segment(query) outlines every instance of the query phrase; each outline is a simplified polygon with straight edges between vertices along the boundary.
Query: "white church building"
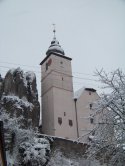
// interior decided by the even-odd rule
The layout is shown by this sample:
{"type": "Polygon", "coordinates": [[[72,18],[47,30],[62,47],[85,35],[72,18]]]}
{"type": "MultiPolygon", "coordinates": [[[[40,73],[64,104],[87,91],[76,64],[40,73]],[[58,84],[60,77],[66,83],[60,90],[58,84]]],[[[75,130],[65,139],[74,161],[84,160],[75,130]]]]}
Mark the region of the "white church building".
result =
{"type": "Polygon", "coordinates": [[[41,85],[42,93],[41,91],[42,113],[42,131],[44,134],[61,137],[68,139],[76,139],[91,132],[95,126],[97,120],[96,117],[93,117],[92,103],[99,98],[98,94],[97,94],[95,89],[87,87],[81,89],[74,94],[73,87],[72,73],[71,58],[65,55],[64,51],[59,44],[55,36],[55,29],[54,31],[54,37],[49,48],[48,49],[46,53],[46,57],[44,58],[40,64],[41,66],[41,74],[42,72],[41,81],[41,85]]]}

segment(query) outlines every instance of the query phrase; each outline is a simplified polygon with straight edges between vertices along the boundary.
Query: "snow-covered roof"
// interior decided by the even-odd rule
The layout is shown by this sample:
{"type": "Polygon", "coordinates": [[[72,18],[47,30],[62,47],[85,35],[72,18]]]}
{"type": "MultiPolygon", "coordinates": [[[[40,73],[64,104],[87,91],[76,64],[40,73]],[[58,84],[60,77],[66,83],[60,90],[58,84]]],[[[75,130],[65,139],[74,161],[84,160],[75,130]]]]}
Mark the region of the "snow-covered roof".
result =
{"type": "Polygon", "coordinates": [[[81,95],[85,89],[85,87],[80,88],[82,89],[77,90],[74,94],[74,99],[78,99],[81,95]]]}
{"type": "Polygon", "coordinates": [[[62,53],[64,56],[64,53],[63,49],[59,46],[56,45],[54,46],[49,47],[49,50],[48,48],[47,52],[54,51],[58,53],[62,53]]]}
{"type": "Polygon", "coordinates": [[[64,51],[59,44],[59,42],[55,39],[57,38],[53,38],[53,39],[50,46],[47,51],[46,54],[48,55],[52,52],[58,53],[62,55],[65,55],[64,51]]]}
{"type": "Polygon", "coordinates": [[[92,88],[90,88],[82,87],[81,89],[77,90],[74,94],[74,99],[78,99],[82,94],[84,90],[91,91],[92,92],[96,92],[96,90],[92,88]]]}

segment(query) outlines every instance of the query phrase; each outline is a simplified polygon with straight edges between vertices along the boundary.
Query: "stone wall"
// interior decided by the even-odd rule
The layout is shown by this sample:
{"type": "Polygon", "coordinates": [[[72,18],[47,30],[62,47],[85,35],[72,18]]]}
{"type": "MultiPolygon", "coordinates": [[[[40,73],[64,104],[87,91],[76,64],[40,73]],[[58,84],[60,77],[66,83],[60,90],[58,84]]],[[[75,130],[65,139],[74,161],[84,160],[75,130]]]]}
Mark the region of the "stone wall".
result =
{"type": "Polygon", "coordinates": [[[51,137],[46,135],[42,135],[42,134],[38,136],[40,137],[44,137],[50,140],[51,148],[51,150],[49,156],[49,160],[46,166],[79,166],[100,166],[101,164],[96,160],[87,159],[87,155],[86,152],[88,148],[88,145],[85,143],[81,143],[71,140],[69,140],[61,138],[55,137],[51,137]]]}

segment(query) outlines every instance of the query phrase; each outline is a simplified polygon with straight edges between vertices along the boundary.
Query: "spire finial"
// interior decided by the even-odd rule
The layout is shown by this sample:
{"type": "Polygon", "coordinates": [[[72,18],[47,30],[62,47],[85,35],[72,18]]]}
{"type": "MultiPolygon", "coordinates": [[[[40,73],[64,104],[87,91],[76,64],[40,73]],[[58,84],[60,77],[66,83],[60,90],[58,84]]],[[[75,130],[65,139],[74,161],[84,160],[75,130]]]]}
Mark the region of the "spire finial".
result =
{"type": "Polygon", "coordinates": [[[56,34],[55,24],[51,24],[53,25],[53,27],[54,39],[56,39],[55,32],[56,34]]]}

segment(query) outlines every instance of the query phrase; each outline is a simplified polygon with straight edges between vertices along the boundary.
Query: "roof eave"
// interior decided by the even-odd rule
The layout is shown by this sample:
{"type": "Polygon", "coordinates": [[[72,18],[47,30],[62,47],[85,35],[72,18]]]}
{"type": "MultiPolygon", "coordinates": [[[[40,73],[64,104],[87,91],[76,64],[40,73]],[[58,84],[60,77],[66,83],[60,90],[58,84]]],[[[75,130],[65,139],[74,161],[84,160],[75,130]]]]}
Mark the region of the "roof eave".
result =
{"type": "Polygon", "coordinates": [[[42,61],[40,64],[41,65],[49,58],[51,54],[53,54],[57,56],[71,61],[72,59],[72,58],[59,54],[55,52],[50,52],[42,61]]]}

